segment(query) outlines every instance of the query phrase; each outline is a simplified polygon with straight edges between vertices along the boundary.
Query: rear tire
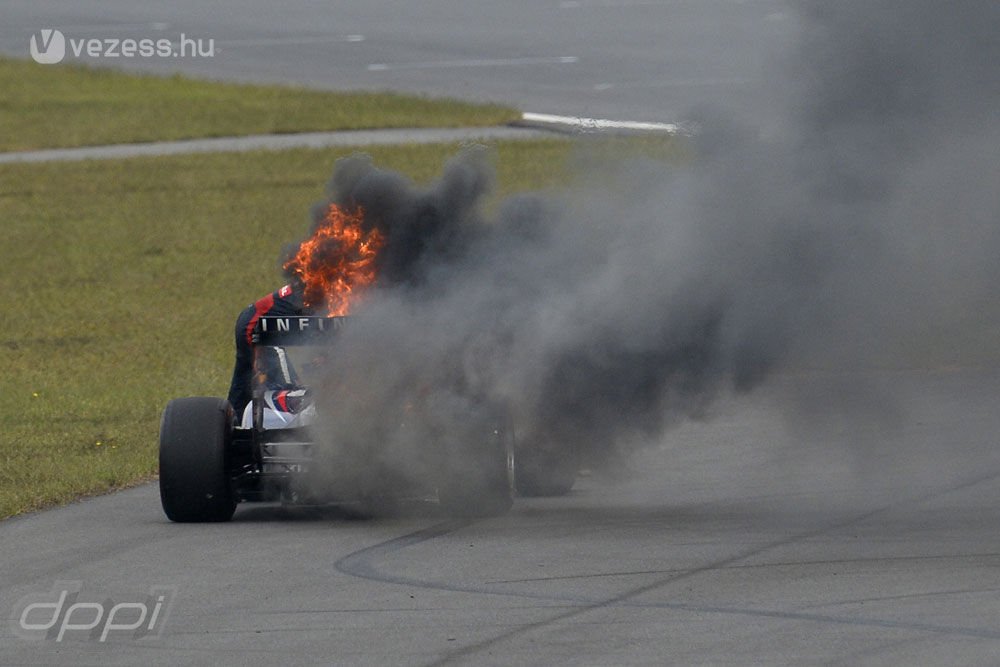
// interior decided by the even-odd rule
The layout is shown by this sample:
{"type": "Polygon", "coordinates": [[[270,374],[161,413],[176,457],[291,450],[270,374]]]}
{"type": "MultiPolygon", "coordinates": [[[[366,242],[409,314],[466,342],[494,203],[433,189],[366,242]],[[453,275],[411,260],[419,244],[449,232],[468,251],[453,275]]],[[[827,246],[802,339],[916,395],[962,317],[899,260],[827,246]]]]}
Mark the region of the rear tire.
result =
{"type": "Polygon", "coordinates": [[[161,503],[167,517],[174,522],[220,522],[230,520],[234,514],[237,502],[228,473],[228,452],[232,435],[233,411],[227,400],[217,398],[193,397],[172,400],[167,406],[161,420],[159,459],[160,476],[159,480],[161,503]]]}
{"type": "Polygon", "coordinates": [[[571,490],[575,483],[579,466],[575,455],[569,452],[547,452],[524,449],[518,452],[516,463],[516,488],[519,495],[526,497],[549,497],[565,495],[571,490]]]}
{"type": "Polygon", "coordinates": [[[501,429],[476,452],[466,453],[451,462],[447,478],[438,488],[439,503],[443,510],[451,516],[466,518],[480,518],[500,516],[508,512],[513,504],[514,476],[514,452],[512,438],[501,429]]]}

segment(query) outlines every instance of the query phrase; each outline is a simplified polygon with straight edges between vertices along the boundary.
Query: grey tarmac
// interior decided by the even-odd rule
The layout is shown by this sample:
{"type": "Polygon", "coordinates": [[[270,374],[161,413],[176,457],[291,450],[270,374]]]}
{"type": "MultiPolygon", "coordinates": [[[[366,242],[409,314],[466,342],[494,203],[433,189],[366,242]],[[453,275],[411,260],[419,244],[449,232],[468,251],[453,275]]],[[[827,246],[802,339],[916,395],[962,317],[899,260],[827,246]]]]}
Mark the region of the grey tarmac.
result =
{"type": "Polygon", "coordinates": [[[362,665],[519,664],[659,665],[664,664],[987,664],[1000,648],[1000,627],[994,614],[1000,599],[1000,452],[995,444],[1000,418],[993,406],[1000,384],[995,372],[957,370],[889,374],[900,387],[900,409],[913,418],[888,432],[879,424],[854,431],[851,441],[838,434],[789,428],[771,390],[721,406],[713,421],[676,428],[661,445],[614,471],[592,472],[566,498],[518,499],[510,515],[489,520],[460,521],[441,516],[431,503],[413,503],[394,518],[361,520],[344,508],[285,508],[275,505],[242,505],[231,524],[172,525],[161,515],[155,483],[0,523],[0,607],[12,617],[0,633],[0,663],[7,665],[236,665],[265,663],[362,665]],[[77,582],[80,601],[142,601],[154,585],[175,590],[160,637],[135,638],[115,631],[102,643],[83,631],[67,631],[62,640],[21,638],[14,617],[29,598],[53,591],[57,581],[77,582]]]}

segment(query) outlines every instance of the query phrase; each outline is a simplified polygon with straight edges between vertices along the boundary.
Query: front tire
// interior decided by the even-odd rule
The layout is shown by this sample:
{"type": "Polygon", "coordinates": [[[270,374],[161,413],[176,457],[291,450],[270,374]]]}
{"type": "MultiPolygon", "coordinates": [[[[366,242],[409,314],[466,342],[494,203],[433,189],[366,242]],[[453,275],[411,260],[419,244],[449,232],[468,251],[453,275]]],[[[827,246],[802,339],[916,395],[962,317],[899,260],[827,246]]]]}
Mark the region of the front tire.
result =
{"type": "Polygon", "coordinates": [[[159,459],[160,476],[159,480],[161,503],[167,517],[174,522],[220,522],[230,520],[234,514],[237,502],[228,473],[228,452],[232,435],[233,411],[227,400],[217,398],[193,397],[172,400],[167,406],[161,420],[159,459]]]}

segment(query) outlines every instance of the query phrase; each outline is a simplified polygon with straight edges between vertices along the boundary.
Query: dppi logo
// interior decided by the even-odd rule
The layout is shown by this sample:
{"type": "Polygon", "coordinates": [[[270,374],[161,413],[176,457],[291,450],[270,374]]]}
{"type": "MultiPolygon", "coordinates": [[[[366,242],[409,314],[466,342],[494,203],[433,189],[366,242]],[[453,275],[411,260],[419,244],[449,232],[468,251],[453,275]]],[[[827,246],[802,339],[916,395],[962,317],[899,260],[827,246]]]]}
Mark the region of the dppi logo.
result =
{"type": "MultiPolygon", "coordinates": [[[[69,633],[86,633],[86,639],[104,642],[115,633],[128,633],[132,639],[159,637],[162,632],[176,589],[168,586],[152,586],[143,602],[116,602],[110,599],[99,602],[77,601],[83,584],[78,581],[57,581],[50,593],[30,594],[21,599],[14,608],[10,619],[11,629],[15,635],[28,640],[52,639],[61,643],[69,633]]],[[[81,634],[69,634],[80,638],[81,634]]]]}
{"type": "Polygon", "coordinates": [[[30,39],[30,54],[35,61],[41,64],[55,64],[60,62],[64,59],[66,52],[66,40],[64,35],[59,29],[41,29],[39,33],[33,34],[30,39]]]}

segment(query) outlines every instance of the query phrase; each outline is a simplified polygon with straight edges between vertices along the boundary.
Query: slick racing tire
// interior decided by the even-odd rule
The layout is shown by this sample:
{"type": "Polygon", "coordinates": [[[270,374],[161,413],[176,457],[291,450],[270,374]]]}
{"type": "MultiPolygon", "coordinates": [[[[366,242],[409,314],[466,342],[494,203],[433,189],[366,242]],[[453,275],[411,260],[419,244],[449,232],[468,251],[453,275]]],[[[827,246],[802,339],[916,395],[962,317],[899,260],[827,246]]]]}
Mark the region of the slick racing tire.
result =
{"type": "Polygon", "coordinates": [[[575,456],[567,452],[562,453],[538,451],[523,447],[517,452],[516,465],[516,488],[519,495],[526,497],[549,497],[565,495],[571,490],[575,483],[579,466],[575,456]]]}
{"type": "Polygon", "coordinates": [[[498,430],[481,445],[452,459],[447,466],[448,475],[438,488],[439,503],[444,512],[451,516],[465,518],[479,518],[500,516],[508,512],[513,503],[514,491],[514,452],[512,438],[504,431],[498,430]]]}
{"type": "Polygon", "coordinates": [[[167,406],[161,420],[159,454],[159,484],[162,507],[167,517],[174,522],[219,522],[231,520],[237,504],[228,473],[228,451],[232,435],[233,411],[227,400],[217,398],[193,397],[172,400],[167,406]]]}

